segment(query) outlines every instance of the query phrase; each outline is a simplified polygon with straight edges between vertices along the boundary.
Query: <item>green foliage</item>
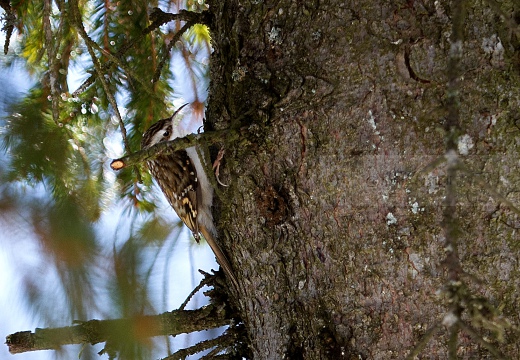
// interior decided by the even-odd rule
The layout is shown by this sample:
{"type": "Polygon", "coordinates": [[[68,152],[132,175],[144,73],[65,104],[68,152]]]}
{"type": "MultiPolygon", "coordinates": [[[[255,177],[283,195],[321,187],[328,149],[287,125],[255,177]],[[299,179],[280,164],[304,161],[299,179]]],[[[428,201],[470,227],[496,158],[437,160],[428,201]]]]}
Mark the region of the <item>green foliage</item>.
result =
{"type": "MultiPolygon", "coordinates": [[[[20,103],[13,106],[4,128],[3,146],[10,156],[9,170],[4,174],[5,180],[26,182],[33,186],[39,183],[43,183],[57,202],[65,198],[69,198],[82,207],[85,216],[92,221],[98,220],[100,213],[99,197],[105,185],[98,177],[102,171],[102,163],[98,161],[102,148],[100,136],[100,123],[94,114],[90,120],[84,117],[74,118],[66,124],[57,124],[52,121],[48,108],[48,101],[42,89],[34,88],[20,103]]],[[[73,113],[69,106],[65,106],[64,112],[68,110],[73,113]]]]}
{"type": "Polygon", "coordinates": [[[27,70],[32,74],[33,74],[44,69],[41,65],[41,61],[43,56],[44,50],[43,44],[44,40],[42,28],[43,2],[21,1],[13,3],[13,7],[18,10],[17,13],[17,18],[21,20],[18,28],[22,36],[21,40],[22,56],[27,60],[27,70]]]}
{"type": "Polygon", "coordinates": [[[9,117],[5,130],[4,145],[11,155],[11,168],[9,180],[26,180],[32,183],[43,181],[46,175],[53,173],[53,177],[61,180],[61,176],[66,174],[66,164],[67,154],[70,149],[64,129],[56,126],[44,110],[46,106],[44,97],[41,89],[34,89],[30,95],[19,104],[13,107],[13,111],[9,117]]]}

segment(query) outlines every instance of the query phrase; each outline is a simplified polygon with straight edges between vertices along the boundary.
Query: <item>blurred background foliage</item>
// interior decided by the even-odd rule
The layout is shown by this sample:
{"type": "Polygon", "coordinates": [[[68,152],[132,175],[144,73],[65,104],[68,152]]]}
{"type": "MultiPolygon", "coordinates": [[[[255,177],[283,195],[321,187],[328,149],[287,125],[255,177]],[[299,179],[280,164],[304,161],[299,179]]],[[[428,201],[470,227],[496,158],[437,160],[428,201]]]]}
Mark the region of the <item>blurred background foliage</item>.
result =
{"type": "MultiPolygon", "coordinates": [[[[8,85],[20,81],[14,77],[5,82],[0,123],[0,224],[3,232],[11,234],[0,241],[4,248],[36,249],[37,259],[19,266],[23,295],[28,311],[41,320],[41,326],[68,325],[74,320],[88,320],[94,316],[106,318],[127,317],[167,310],[169,287],[168,264],[182,226],[178,221],[172,221],[173,211],[167,209],[159,189],[152,190],[151,176],[141,168],[127,169],[115,174],[108,166],[111,159],[139,150],[142,132],[154,122],[170,115],[178,105],[187,102],[191,103],[190,121],[201,126],[208,82],[208,64],[211,51],[209,31],[205,25],[194,25],[179,38],[175,35],[186,22],[171,21],[143,36],[143,31],[151,24],[150,15],[155,7],[173,14],[184,8],[199,13],[208,7],[203,1],[105,1],[67,0],[19,1],[2,1],[3,36],[8,51],[1,59],[2,71],[7,77],[23,69],[29,79],[30,89],[20,93],[8,85]],[[81,34],[82,26],[95,45],[89,44],[81,34]],[[74,20],[74,14],[80,14],[82,25],[74,20]]],[[[125,344],[121,358],[149,358],[154,347],[150,340],[139,339],[125,344]]],[[[139,331],[127,329],[128,333],[120,334],[122,339],[136,340],[139,331]]],[[[81,357],[90,358],[89,351],[82,351],[81,357]]]]}

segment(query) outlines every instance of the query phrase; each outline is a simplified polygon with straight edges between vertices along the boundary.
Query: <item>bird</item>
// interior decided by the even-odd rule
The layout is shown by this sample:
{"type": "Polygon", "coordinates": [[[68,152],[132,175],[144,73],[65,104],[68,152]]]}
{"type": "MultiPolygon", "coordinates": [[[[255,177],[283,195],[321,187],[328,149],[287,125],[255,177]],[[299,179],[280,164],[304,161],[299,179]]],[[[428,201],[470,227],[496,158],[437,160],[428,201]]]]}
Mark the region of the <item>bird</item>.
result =
{"type": "MultiPolygon", "coordinates": [[[[150,158],[146,162],[146,166],[156,181],[171,206],[183,222],[192,232],[197,242],[199,242],[201,233],[211,248],[218,262],[235,287],[238,288],[238,283],[229,261],[217,242],[217,231],[213,219],[211,209],[213,201],[213,188],[205,171],[205,160],[199,156],[198,146],[193,146],[185,149],[167,153],[162,153],[150,158]]],[[[141,150],[147,149],[158,143],[173,140],[182,136],[174,122],[180,110],[189,104],[184,104],[174,112],[171,117],[157,121],[142,135],[141,150]]]]}

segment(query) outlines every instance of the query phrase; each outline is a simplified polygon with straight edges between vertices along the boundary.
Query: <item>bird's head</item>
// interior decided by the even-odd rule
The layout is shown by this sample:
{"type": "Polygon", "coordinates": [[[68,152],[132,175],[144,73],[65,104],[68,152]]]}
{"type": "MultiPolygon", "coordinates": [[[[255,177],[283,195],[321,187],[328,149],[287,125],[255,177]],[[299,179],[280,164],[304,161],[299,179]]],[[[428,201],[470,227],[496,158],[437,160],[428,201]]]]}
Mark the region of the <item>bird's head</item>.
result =
{"type": "Polygon", "coordinates": [[[143,135],[141,143],[141,149],[146,149],[160,142],[172,140],[179,137],[176,126],[174,124],[174,120],[176,116],[182,108],[189,104],[185,104],[178,108],[175,112],[170,118],[160,120],[152,125],[143,135]]]}

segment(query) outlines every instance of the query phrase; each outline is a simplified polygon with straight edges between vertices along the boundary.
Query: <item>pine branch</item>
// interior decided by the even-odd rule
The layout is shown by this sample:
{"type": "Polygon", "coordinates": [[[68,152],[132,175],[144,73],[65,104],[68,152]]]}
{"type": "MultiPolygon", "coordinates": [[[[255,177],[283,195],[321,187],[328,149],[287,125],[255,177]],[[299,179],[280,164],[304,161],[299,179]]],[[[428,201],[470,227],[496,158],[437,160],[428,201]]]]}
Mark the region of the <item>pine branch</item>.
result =
{"type": "MultiPolygon", "coordinates": [[[[177,20],[180,21],[185,21],[191,25],[191,26],[198,23],[206,23],[210,20],[207,19],[208,15],[204,13],[197,13],[184,10],[180,10],[178,14],[165,13],[160,8],[154,8],[150,15],[152,22],[147,28],[142,31],[141,35],[125,43],[113,56],[116,58],[120,58],[131,48],[139,44],[144,37],[161,26],[171,21],[177,20]]],[[[86,80],[83,83],[78,89],[73,92],[72,96],[76,97],[94,83],[97,78],[97,74],[95,72],[86,80]]],[[[103,64],[102,69],[107,72],[115,63],[110,60],[103,64]]],[[[183,32],[188,29],[184,27],[175,35],[174,39],[180,38],[183,32]]]]}
{"type": "Polygon", "coordinates": [[[114,338],[113,334],[118,332],[127,331],[130,337],[136,333],[143,334],[147,337],[166,335],[175,336],[182,333],[187,333],[216,328],[230,324],[231,318],[225,307],[213,305],[209,305],[200,309],[194,310],[177,310],[158,315],[138,316],[128,319],[100,320],[90,320],[74,326],[56,328],[36,329],[34,333],[30,331],[18,332],[7,336],[6,340],[10,353],[14,354],[32,351],[55,349],[67,344],[95,344],[108,341],[114,338]]]}
{"type": "MultiPolygon", "coordinates": [[[[125,150],[128,152],[130,151],[130,145],[127,137],[127,133],[124,122],[119,111],[115,97],[111,91],[105,78],[105,72],[94,51],[94,48],[97,44],[90,38],[85,29],[82,21],[77,0],[71,0],[70,3],[72,16],[71,17],[80,35],[84,40],[93,63],[97,77],[100,81],[107,97],[112,107],[118,121],[122,137],[125,150]]],[[[140,174],[137,168],[134,168],[135,175],[139,182],[141,181],[140,174]]],[[[135,186],[137,192],[137,187],[135,186]]]]}

